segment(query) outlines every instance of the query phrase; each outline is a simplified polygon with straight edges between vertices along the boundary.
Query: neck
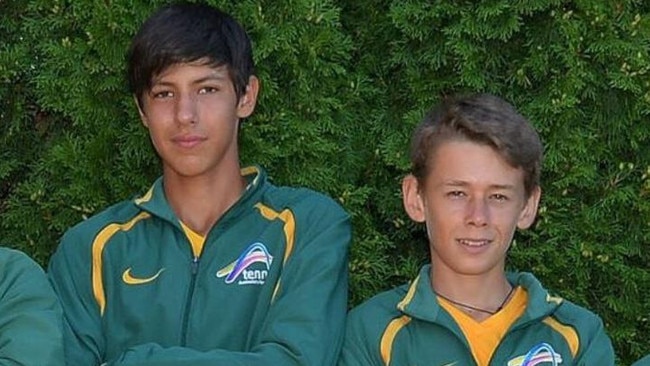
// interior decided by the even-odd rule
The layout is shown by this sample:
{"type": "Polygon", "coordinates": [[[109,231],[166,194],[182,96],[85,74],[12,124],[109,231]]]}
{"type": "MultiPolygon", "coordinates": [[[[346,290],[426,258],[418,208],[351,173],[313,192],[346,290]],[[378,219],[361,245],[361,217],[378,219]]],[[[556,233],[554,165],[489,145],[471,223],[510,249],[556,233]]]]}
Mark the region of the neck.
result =
{"type": "Polygon", "coordinates": [[[182,222],[198,234],[205,235],[223,215],[242,195],[246,185],[245,180],[240,174],[239,167],[231,172],[223,173],[213,176],[183,177],[178,175],[165,172],[163,178],[165,195],[170,205],[177,216],[182,222]]]}
{"type": "Polygon", "coordinates": [[[480,321],[498,312],[507,303],[513,292],[513,288],[507,280],[504,271],[475,275],[464,275],[453,272],[448,269],[444,270],[439,270],[443,265],[432,265],[431,276],[431,285],[434,292],[440,297],[446,300],[475,319],[480,321]]]}

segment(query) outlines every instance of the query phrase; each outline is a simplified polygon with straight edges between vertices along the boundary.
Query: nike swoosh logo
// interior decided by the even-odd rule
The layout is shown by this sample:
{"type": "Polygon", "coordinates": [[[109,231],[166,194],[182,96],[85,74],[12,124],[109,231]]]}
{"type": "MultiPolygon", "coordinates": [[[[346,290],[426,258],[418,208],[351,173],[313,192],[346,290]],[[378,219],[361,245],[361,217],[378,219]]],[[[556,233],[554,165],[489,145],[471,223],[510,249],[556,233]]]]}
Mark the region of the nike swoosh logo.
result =
{"type": "Polygon", "coordinates": [[[443,365],[444,366],[454,366],[458,363],[457,362],[456,360],[455,362],[453,362],[443,365]]]}
{"type": "Polygon", "coordinates": [[[123,272],[122,279],[125,284],[132,285],[137,285],[149,283],[153,281],[158,278],[161,273],[165,270],[165,268],[161,268],[157,273],[150,277],[144,278],[137,278],[132,276],[131,273],[131,267],[129,267],[123,272]]]}

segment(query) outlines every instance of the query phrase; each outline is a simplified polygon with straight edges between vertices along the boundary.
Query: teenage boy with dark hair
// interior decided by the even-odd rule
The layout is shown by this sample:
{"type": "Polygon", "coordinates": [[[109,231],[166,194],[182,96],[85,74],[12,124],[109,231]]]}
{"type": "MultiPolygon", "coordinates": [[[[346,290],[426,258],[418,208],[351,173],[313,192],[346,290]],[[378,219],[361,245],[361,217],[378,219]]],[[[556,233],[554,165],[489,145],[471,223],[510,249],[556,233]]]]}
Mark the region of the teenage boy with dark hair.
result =
{"type": "Polygon", "coordinates": [[[46,276],[41,267],[25,254],[16,250],[0,246],[0,365],[10,365],[33,366],[39,365],[58,366],[64,365],[63,337],[62,332],[62,313],[58,300],[49,283],[46,276]]]}
{"type": "Polygon", "coordinates": [[[405,211],[414,221],[425,223],[429,240],[431,264],[425,265],[412,283],[378,295],[353,310],[350,315],[340,365],[487,365],[530,366],[545,363],[556,365],[614,365],[614,356],[611,344],[600,319],[593,313],[558,297],[551,296],[530,273],[506,273],[505,258],[516,228],[526,229],[534,222],[541,193],[539,180],[542,157],[542,145],[534,128],[509,103],[490,95],[474,95],[446,103],[428,115],[414,133],[411,150],[412,173],[404,178],[402,188],[405,211]]]}
{"type": "Polygon", "coordinates": [[[240,168],[237,140],[240,120],[252,114],[259,89],[248,36],[239,24],[227,14],[207,5],[183,4],[161,8],[145,22],[133,40],[129,54],[128,77],[140,115],[163,165],[163,175],[142,198],[119,203],[67,231],[49,266],[50,279],[62,301],[66,322],[66,358],[69,365],[286,365],[335,365],[342,341],[347,297],[347,252],[351,234],[348,215],[329,198],[309,190],[272,186],[261,167],[240,168]]]}

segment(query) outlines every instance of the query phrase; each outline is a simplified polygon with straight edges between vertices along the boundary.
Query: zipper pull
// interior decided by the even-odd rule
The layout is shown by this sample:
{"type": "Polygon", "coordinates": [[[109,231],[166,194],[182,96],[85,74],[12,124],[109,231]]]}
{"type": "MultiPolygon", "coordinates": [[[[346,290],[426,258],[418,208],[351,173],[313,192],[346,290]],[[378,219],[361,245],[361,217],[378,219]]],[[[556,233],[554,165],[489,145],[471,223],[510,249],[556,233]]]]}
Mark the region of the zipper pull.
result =
{"type": "Polygon", "coordinates": [[[193,257],[191,265],[191,273],[194,275],[196,275],[198,271],[199,257],[195,256],[196,257],[193,257]]]}

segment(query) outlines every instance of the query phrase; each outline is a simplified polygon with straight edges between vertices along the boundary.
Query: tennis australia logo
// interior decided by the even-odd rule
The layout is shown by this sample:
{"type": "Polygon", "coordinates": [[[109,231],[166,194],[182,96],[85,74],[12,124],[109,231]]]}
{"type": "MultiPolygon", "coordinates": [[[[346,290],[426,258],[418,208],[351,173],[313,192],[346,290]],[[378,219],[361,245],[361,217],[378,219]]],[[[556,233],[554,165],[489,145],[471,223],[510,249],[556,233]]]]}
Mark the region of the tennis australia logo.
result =
{"type": "Polygon", "coordinates": [[[263,285],[267,277],[274,257],[268,251],[264,244],[256,242],[247,247],[236,260],[216,273],[217,278],[221,278],[225,277],[225,283],[230,284],[235,282],[239,285],[263,285]]]}
{"type": "Polygon", "coordinates": [[[561,355],[555,352],[551,345],[547,343],[540,343],[529,350],[525,355],[516,357],[508,362],[506,366],[524,366],[547,365],[559,365],[562,363],[562,359],[561,355]]]}

